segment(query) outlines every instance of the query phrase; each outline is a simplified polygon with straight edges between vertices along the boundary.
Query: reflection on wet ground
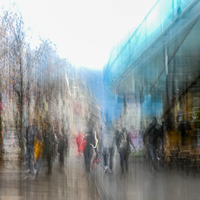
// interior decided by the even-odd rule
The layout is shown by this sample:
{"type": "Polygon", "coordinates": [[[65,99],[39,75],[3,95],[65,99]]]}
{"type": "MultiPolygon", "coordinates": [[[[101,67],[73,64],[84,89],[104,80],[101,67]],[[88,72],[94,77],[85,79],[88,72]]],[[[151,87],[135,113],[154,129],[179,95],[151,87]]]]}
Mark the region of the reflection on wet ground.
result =
{"type": "Polygon", "coordinates": [[[1,167],[0,178],[0,191],[2,200],[7,199],[30,199],[58,200],[67,199],[98,200],[100,199],[93,181],[91,176],[85,173],[84,169],[83,160],[76,157],[73,155],[68,157],[65,168],[65,169],[62,173],[59,167],[57,161],[54,162],[54,169],[52,175],[47,176],[46,174],[42,174],[40,177],[33,179],[32,175],[25,179],[24,180],[25,174],[22,166],[17,166],[15,161],[10,161],[4,164],[4,167],[1,167]]]}
{"type": "Polygon", "coordinates": [[[149,163],[142,157],[131,157],[129,163],[129,171],[122,175],[119,162],[119,154],[115,151],[113,173],[104,173],[103,168],[103,164],[101,161],[90,173],[86,173],[84,167],[84,160],[83,156],[77,156],[76,153],[71,153],[67,159],[65,165],[65,169],[62,173],[56,160],[55,162],[52,175],[48,176],[44,174],[33,180],[33,176],[29,176],[29,178],[25,179],[24,166],[16,165],[16,160],[11,160],[5,163],[0,170],[0,186],[1,200],[11,199],[15,200],[22,199],[40,199],[45,200],[62,199],[101,200],[99,199],[105,200],[109,199],[114,200],[130,199],[143,200],[152,200],[159,199],[168,200],[181,199],[186,200],[188,199],[195,200],[199,199],[200,191],[198,188],[200,184],[200,173],[197,173],[195,177],[191,171],[187,175],[185,171],[173,166],[168,166],[160,167],[160,170],[152,177],[149,163]]]}

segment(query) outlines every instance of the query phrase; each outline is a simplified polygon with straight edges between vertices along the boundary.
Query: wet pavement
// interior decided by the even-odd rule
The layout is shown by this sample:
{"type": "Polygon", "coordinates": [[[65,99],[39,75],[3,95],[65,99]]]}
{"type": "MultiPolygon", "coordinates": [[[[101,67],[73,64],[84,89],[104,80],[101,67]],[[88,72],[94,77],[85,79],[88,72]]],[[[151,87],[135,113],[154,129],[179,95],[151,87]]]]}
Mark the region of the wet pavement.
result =
{"type": "Polygon", "coordinates": [[[83,156],[80,157],[76,156],[76,151],[72,150],[66,161],[65,170],[61,172],[57,161],[54,162],[53,174],[50,177],[45,174],[38,178],[33,180],[32,176],[24,180],[25,174],[23,165],[20,167],[14,152],[9,154],[9,159],[0,169],[0,200],[10,200],[38,199],[51,200],[55,199],[92,200],[143,200],[175,200],[179,199],[184,200],[199,200],[200,192],[199,188],[200,184],[200,173],[197,173],[194,177],[191,170],[188,176],[186,172],[175,167],[171,169],[168,167],[162,168],[153,176],[151,176],[149,163],[142,157],[131,157],[129,164],[129,171],[122,175],[119,162],[119,156],[117,152],[115,153],[113,173],[103,173],[103,165],[101,161],[90,173],[85,173],[83,156]]]}
{"type": "Polygon", "coordinates": [[[94,177],[96,178],[95,181],[99,191],[102,200],[107,200],[105,199],[112,200],[163,200],[175,200],[179,199],[184,200],[200,200],[200,192],[199,188],[200,184],[200,173],[197,173],[195,177],[191,171],[188,176],[184,170],[179,170],[175,167],[171,169],[167,166],[163,168],[160,166],[160,171],[156,173],[152,176],[149,163],[142,157],[131,157],[129,164],[129,172],[122,174],[121,169],[119,163],[119,155],[117,152],[115,155],[113,173],[103,173],[103,167],[101,164],[92,172],[94,177]]]}
{"type": "Polygon", "coordinates": [[[92,178],[90,174],[86,174],[84,170],[83,162],[83,158],[79,158],[72,152],[65,162],[65,168],[62,173],[60,169],[57,161],[54,162],[53,171],[52,175],[48,176],[44,174],[37,179],[33,179],[33,176],[30,176],[25,180],[24,165],[19,165],[17,160],[17,156],[12,155],[9,151],[9,161],[5,162],[4,166],[1,166],[0,171],[0,200],[22,200],[26,199],[31,200],[31,199],[54,200],[61,200],[65,199],[74,200],[76,199],[81,200],[98,200],[100,199],[92,178]]]}

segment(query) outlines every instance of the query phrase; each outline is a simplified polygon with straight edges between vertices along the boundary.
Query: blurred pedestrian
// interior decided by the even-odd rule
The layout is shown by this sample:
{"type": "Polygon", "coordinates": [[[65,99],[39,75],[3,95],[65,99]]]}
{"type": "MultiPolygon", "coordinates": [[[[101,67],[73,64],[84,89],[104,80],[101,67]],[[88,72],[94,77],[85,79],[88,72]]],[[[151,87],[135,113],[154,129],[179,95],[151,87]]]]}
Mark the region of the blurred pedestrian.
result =
{"type": "Polygon", "coordinates": [[[193,130],[191,129],[191,125],[189,121],[183,119],[183,115],[179,115],[178,118],[177,127],[178,129],[181,133],[181,145],[183,146],[187,146],[189,143],[189,130],[193,130]]]}
{"type": "Polygon", "coordinates": [[[96,128],[95,136],[96,138],[95,137],[96,142],[96,146],[95,151],[96,154],[94,159],[94,163],[99,163],[101,153],[102,149],[102,137],[101,139],[102,135],[102,127],[98,125],[96,128]]]}
{"type": "Polygon", "coordinates": [[[65,145],[64,136],[62,132],[59,136],[58,146],[59,160],[60,170],[63,171],[64,167],[64,155],[65,145]]]}
{"type": "Polygon", "coordinates": [[[157,172],[158,170],[158,161],[156,155],[156,151],[158,138],[162,136],[162,130],[163,130],[161,125],[157,123],[157,118],[155,117],[153,117],[151,122],[146,129],[143,137],[143,141],[148,150],[149,155],[152,166],[152,173],[157,172]]]}
{"type": "MultiPolygon", "coordinates": [[[[37,127],[35,119],[32,121],[31,121],[29,126],[27,127],[26,132],[26,151],[27,167],[27,172],[26,170],[27,176],[31,171],[31,163],[34,163],[34,141],[35,135],[39,134],[38,127],[37,127]]],[[[34,166],[33,167],[34,169],[34,166]]]]}
{"type": "Polygon", "coordinates": [[[79,157],[80,155],[81,157],[81,153],[82,154],[84,149],[82,148],[81,144],[83,141],[83,137],[84,137],[82,133],[78,132],[78,133],[75,140],[76,140],[77,148],[79,157]]]}
{"type": "Polygon", "coordinates": [[[91,165],[91,161],[94,151],[93,146],[95,146],[95,140],[93,132],[94,130],[94,124],[90,121],[88,124],[88,133],[86,134],[84,139],[86,142],[84,150],[83,154],[84,153],[85,166],[86,172],[89,172],[90,170],[91,165]]]}
{"type": "Polygon", "coordinates": [[[63,127],[62,132],[64,140],[64,152],[66,156],[68,156],[69,150],[69,138],[68,140],[69,136],[69,135],[67,131],[65,132],[63,127]]]}
{"type": "Polygon", "coordinates": [[[43,170],[43,166],[44,150],[44,142],[43,138],[42,133],[38,133],[40,134],[36,135],[34,142],[34,149],[35,165],[35,174],[37,177],[39,173],[42,174],[43,170]]]}
{"type": "Polygon", "coordinates": [[[117,141],[118,151],[120,155],[120,162],[122,173],[124,173],[124,165],[126,169],[126,172],[128,172],[128,166],[129,156],[131,152],[131,145],[135,151],[135,147],[128,132],[126,128],[123,128],[121,132],[118,129],[117,137],[117,141]]]}
{"type": "Polygon", "coordinates": [[[113,170],[113,160],[115,151],[116,137],[116,131],[112,123],[113,122],[107,122],[107,125],[104,126],[103,132],[103,136],[102,140],[103,144],[103,154],[104,168],[104,172],[107,173],[109,171],[111,174],[113,170]]]}
{"type": "Polygon", "coordinates": [[[44,134],[45,150],[45,156],[47,160],[48,169],[47,174],[48,175],[52,174],[52,163],[53,159],[54,151],[56,144],[54,133],[53,127],[51,123],[49,121],[45,120],[44,123],[44,134]]]}
{"type": "Polygon", "coordinates": [[[92,160],[91,168],[94,169],[97,164],[99,164],[99,147],[100,135],[100,131],[98,126],[96,126],[94,133],[95,142],[95,146],[92,145],[93,149],[93,153],[92,160]]]}

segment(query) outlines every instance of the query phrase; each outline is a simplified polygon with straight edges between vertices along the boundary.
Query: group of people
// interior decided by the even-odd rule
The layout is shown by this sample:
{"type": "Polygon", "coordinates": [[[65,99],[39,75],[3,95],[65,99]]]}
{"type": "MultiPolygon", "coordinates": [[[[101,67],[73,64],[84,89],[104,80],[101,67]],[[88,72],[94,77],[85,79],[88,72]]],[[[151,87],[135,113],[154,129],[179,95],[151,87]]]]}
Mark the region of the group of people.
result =
{"type": "Polygon", "coordinates": [[[78,151],[78,155],[81,155],[82,152],[84,156],[85,166],[86,172],[90,172],[91,167],[92,169],[95,163],[99,163],[99,160],[103,159],[104,171],[105,173],[109,172],[112,173],[113,167],[113,160],[116,147],[119,154],[122,173],[124,173],[124,168],[125,166],[127,172],[128,170],[128,159],[131,152],[131,145],[134,150],[136,148],[135,147],[132,141],[126,128],[120,129],[116,129],[112,123],[113,122],[107,122],[106,125],[97,127],[90,121],[88,124],[88,130],[87,134],[83,135],[79,133],[76,138],[76,142],[78,151]]]}
{"type": "MultiPolygon", "coordinates": [[[[121,169],[122,173],[128,172],[129,168],[129,159],[131,151],[136,151],[136,149],[129,133],[125,127],[123,127],[119,124],[114,126],[112,122],[108,122],[100,128],[98,132],[91,122],[88,126],[88,133],[84,136],[80,137],[80,134],[77,135],[76,142],[78,147],[79,155],[83,152],[84,157],[85,161],[85,168],[88,173],[93,165],[94,161],[98,161],[102,158],[103,162],[104,172],[107,173],[107,172],[112,173],[113,169],[113,161],[116,148],[119,155],[121,169]]],[[[157,142],[158,138],[162,137],[163,130],[163,126],[157,123],[157,119],[154,117],[151,122],[142,135],[144,144],[146,146],[151,164],[152,172],[158,171],[158,164],[156,154],[157,142]]]]}
{"type": "MultiPolygon", "coordinates": [[[[113,123],[109,123],[105,126],[103,134],[103,153],[104,167],[104,171],[107,172],[107,171],[112,172],[113,168],[113,159],[115,151],[115,145],[117,148],[117,152],[119,153],[121,169],[122,173],[127,172],[128,172],[129,166],[129,159],[132,148],[135,152],[137,150],[136,149],[129,133],[126,128],[127,127],[123,127],[119,124],[117,129],[111,124],[113,123]]],[[[158,170],[158,160],[156,154],[156,150],[158,147],[158,140],[161,139],[162,141],[163,133],[163,126],[158,123],[156,117],[153,117],[151,122],[146,129],[141,135],[143,139],[144,146],[146,146],[149,157],[149,158],[151,165],[152,173],[157,172],[158,170]]]]}
{"type": "Polygon", "coordinates": [[[54,160],[56,154],[59,153],[59,157],[60,169],[63,170],[64,164],[64,152],[68,147],[67,137],[65,133],[63,127],[62,129],[57,131],[58,133],[56,134],[53,126],[49,121],[45,120],[43,122],[42,127],[39,128],[36,124],[35,120],[30,123],[26,130],[25,142],[26,140],[26,161],[27,165],[26,178],[30,175],[32,170],[34,177],[35,177],[43,173],[43,163],[46,159],[47,163],[47,169],[48,167],[47,173],[49,176],[52,172],[52,166],[53,158],[54,160]]]}
{"type": "Polygon", "coordinates": [[[129,156],[131,152],[131,146],[135,151],[135,147],[130,137],[129,133],[125,127],[123,128],[122,129],[120,125],[119,128],[114,127],[114,125],[110,122],[104,127],[103,134],[103,139],[102,137],[103,143],[103,154],[104,168],[104,172],[107,173],[107,172],[112,173],[113,169],[113,160],[115,152],[115,148],[116,146],[120,159],[120,164],[122,172],[123,174],[125,171],[128,172],[128,164],[129,156]]]}
{"type": "MultiPolygon", "coordinates": [[[[128,166],[131,149],[136,150],[130,135],[126,128],[121,126],[120,124],[115,125],[111,122],[107,122],[106,124],[101,126],[97,126],[91,119],[87,124],[88,132],[84,135],[80,133],[77,136],[75,140],[78,148],[78,152],[79,156],[83,154],[84,155],[85,169],[88,173],[92,167],[93,168],[94,163],[99,163],[99,160],[103,159],[104,173],[110,172],[111,174],[113,170],[113,161],[116,148],[119,155],[121,168],[122,173],[127,172],[129,168],[128,166]]],[[[39,129],[34,121],[26,130],[26,136],[27,168],[27,174],[29,174],[31,170],[31,164],[34,160],[33,170],[34,168],[34,174],[37,175],[43,172],[43,161],[46,160],[48,169],[47,174],[52,174],[52,161],[56,153],[59,153],[59,158],[60,168],[62,171],[64,164],[64,152],[68,147],[68,143],[67,136],[64,132],[63,128],[55,134],[53,126],[48,120],[44,120],[42,128],[39,129]]],[[[158,171],[158,160],[156,154],[156,150],[158,147],[158,138],[163,138],[163,125],[160,125],[155,117],[153,117],[151,123],[147,126],[146,130],[142,134],[143,142],[146,148],[149,160],[150,160],[153,173],[158,171]]],[[[179,123],[178,129],[182,131],[181,123],[179,123]]]]}
{"type": "MultiPolygon", "coordinates": [[[[112,173],[113,169],[113,161],[116,148],[119,155],[120,160],[120,164],[122,173],[127,172],[129,168],[128,166],[131,149],[135,150],[135,147],[127,129],[119,124],[114,126],[112,122],[108,122],[104,125],[97,128],[93,122],[89,121],[87,126],[88,130],[84,137],[80,132],[76,137],[76,141],[79,155],[84,154],[85,168],[86,172],[89,172],[93,165],[97,162],[102,158],[105,173],[112,173]]],[[[63,170],[64,164],[64,152],[68,147],[68,140],[63,128],[59,130],[55,131],[53,125],[48,121],[44,119],[42,127],[38,128],[34,120],[28,127],[26,131],[26,144],[27,170],[27,178],[31,172],[31,167],[34,173],[34,177],[39,174],[43,173],[43,163],[45,159],[47,162],[47,173],[49,176],[52,172],[52,162],[57,152],[59,156],[60,169],[63,170]]],[[[158,124],[156,118],[152,118],[152,121],[146,129],[143,135],[143,142],[147,147],[149,156],[152,166],[152,171],[157,171],[158,167],[156,155],[157,142],[157,138],[161,136],[162,132],[162,126],[158,124]]]]}

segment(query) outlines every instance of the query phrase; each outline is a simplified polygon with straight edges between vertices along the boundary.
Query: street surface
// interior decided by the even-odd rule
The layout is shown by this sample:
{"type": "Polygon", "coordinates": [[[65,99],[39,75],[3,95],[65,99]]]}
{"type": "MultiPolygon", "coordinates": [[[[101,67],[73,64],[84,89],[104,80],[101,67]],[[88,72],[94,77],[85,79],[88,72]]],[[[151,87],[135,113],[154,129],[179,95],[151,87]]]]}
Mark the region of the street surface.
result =
{"type": "Polygon", "coordinates": [[[18,165],[17,159],[16,148],[11,151],[11,150],[7,153],[9,157],[9,161],[6,161],[4,165],[0,167],[0,200],[36,200],[34,199],[43,200],[61,200],[65,199],[74,200],[76,199],[81,200],[100,200],[99,196],[91,176],[90,174],[86,174],[84,170],[83,160],[77,158],[73,151],[64,163],[66,164],[64,172],[61,172],[57,161],[54,162],[53,171],[52,175],[48,176],[44,174],[37,179],[33,179],[33,176],[29,176],[26,180],[25,178],[25,169],[24,165],[18,165]]]}
{"type": "Polygon", "coordinates": [[[119,153],[115,152],[114,166],[113,173],[103,173],[103,166],[99,165],[96,170],[92,172],[94,177],[96,177],[95,181],[99,188],[101,199],[118,200],[179,200],[200,200],[200,192],[199,188],[200,184],[200,173],[197,173],[194,178],[193,174],[191,170],[188,176],[187,176],[185,171],[179,170],[175,167],[171,169],[167,167],[163,168],[153,176],[151,175],[150,170],[150,165],[144,158],[140,157],[131,157],[129,164],[129,169],[128,173],[122,174],[121,171],[119,157],[119,153]]]}
{"type": "Polygon", "coordinates": [[[128,173],[122,174],[119,163],[119,154],[115,152],[113,173],[104,173],[102,161],[90,173],[85,173],[84,168],[84,161],[83,156],[78,157],[75,149],[72,149],[65,163],[65,168],[64,172],[61,172],[57,161],[54,162],[53,174],[49,176],[44,174],[36,180],[31,176],[25,180],[25,169],[24,165],[19,166],[17,159],[16,149],[13,148],[7,152],[9,158],[4,165],[0,167],[0,200],[22,200],[27,199],[33,200],[37,199],[48,200],[60,199],[79,200],[133,200],[185,200],[199,200],[200,192],[199,188],[200,184],[200,173],[197,173],[194,177],[192,172],[187,176],[185,171],[181,170],[178,171],[175,167],[171,169],[167,168],[160,168],[160,171],[156,173],[154,177],[151,176],[149,164],[143,157],[131,157],[130,160],[128,173]]]}

